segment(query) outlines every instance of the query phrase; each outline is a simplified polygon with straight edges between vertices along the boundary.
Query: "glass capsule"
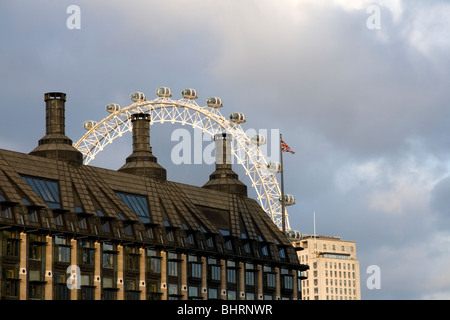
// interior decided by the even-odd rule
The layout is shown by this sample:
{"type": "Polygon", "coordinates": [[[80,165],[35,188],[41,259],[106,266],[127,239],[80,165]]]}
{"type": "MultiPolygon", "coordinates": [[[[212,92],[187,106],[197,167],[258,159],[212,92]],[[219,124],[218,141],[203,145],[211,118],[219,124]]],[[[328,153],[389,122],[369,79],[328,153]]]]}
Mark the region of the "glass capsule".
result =
{"type": "Polygon", "coordinates": [[[97,122],[89,120],[90,121],[85,121],[83,125],[86,130],[91,130],[97,123],[97,122]]]}
{"type": "Polygon", "coordinates": [[[258,134],[256,135],[254,135],[251,139],[252,144],[259,146],[262,145],[266,144],[266,137],[264,135],[258,134]]]}
{"type": "Polygon", "coordinates": [[[197,98],[197,93],[195,89],[191,89],[190,88],[183,90],[182,93],[183,98],[190,100],[193,100],[197,98]]]}
{"type": "Polygon", "coordinates": [[[209,98],[208,98],[206,102],[207,102],[208,107],[213,108],[219,108],[223,106],[222,101],[220,98],[216,97],[211,97],[209,98]]]}
{"type": "MultiPolygon", "coordinates": [[[[286,206],[294,205],[295,204],[295,200],[294,196],[289,194],[285,194],[284,197],[284,202],[286,206]]],[[[280,203],[282,200],[281,196],[279,199],[280,203]]]]}
{"type": "Polygon", "coordinates": [[[269,162],[267,165],[267,169],[272,173],[277,173],[281,172],[281,163],[279,162],[269,162]]]}
{"type": "Polygon", "coordinates": [[[121,105],[117,104],[111,103],[113,104],[108,104],[106,107],[106,111],[109,113],[114,113],[120,111],[120,106],[121,105]]]}
{"type": "Polygon", "coordinates": [[[130,95],[130,99],[135,102],[142,102],[146,100],[146,97],[144,93],[140,92],[134,92],[130,95]]]}
{"type": "Polygon", "coordinates": [[[239,124],[246,122],[245,114],[236,112],[237,113],[232,113],[230,116],[230,121],[234,123],[239,124]]]}
{"type": "Polygon", "coordinates": [[[161,87],[156,90],[156,93],[159,97],[168,98],[172,96],[172,92],[170,88],[166,87],[161,87]]]}

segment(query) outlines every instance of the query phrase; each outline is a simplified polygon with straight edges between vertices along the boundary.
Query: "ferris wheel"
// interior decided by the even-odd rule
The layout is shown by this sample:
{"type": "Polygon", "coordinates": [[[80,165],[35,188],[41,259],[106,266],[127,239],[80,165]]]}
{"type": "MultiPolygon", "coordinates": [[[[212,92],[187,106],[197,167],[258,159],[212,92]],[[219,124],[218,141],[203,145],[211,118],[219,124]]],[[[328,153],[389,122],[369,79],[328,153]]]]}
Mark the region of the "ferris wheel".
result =
{"type": "MultiPolygon", "coordinates": [[[[133,103],[123,108],[118,104],[113,103],[106,106],[106,111],[110,114],[99,122],[93,121],[86,121],[83,126],[87,131],[79,141],[73,145],[83,154],[83,163],[87,164],[95,158],[97,154],[116,139],[123,136],[123,134],[132,130],[131,115],[135,113],[150,113],[150,124],[161,123],[188,125],[214,137],[215,134],[225,132],[232,135],[231,153],[243,168],[257,194],[257,199],[263,209],[271,218],[277,227],[281,230],[283,221],[280,186],[275,175],[281,171],[281,164],[277,162],[268,162],[261,151],[260,146],[266,143],[266,138],[260,133],[249,138],[240,125],[246,121],[245,114],[237,112],[232,113],[227,120],[218,110],[223,106],[221,98],[211,97],[206,100],[206,106],[199,106],[195,101],[198,97],[195,89],[186,89],[182,91],[182,98],[178,100],[173,100],[171,90],[166,87],[161,87],[156,90],[157,97],[152,100],[148,100],[143,92],[134,92],[129,96],[133,103]]],[[[288,215],[285,209],[285,230],[289,233],[294,232],[294,238],[298,232],[290,229],[288,215]]],[[[285,205],[289,206],[295,203],[293,195],[285,194],[285,205]]]]}

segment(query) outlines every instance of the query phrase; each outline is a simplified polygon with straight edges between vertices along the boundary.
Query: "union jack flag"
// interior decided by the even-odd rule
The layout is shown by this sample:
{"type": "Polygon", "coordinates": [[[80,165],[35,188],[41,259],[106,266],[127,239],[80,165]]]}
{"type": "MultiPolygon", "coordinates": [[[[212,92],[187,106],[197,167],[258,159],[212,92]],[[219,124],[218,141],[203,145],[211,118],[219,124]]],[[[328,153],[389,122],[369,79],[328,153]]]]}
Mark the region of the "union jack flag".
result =
{"type": "Polygon", "coordinates": [[[280,138],[281,142],[282,153],[283,152],[289,152],[293,154],[295,154],[295,152],[285,143],[283,139],[280,138]]]}

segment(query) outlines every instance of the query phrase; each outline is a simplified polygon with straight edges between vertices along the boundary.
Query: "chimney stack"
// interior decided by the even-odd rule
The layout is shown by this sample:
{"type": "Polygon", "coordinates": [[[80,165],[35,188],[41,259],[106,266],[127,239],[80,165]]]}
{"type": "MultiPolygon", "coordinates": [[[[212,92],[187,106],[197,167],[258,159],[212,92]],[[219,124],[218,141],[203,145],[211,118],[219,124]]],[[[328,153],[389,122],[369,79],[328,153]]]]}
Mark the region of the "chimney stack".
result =
{"type": "Polygon", "coordinates": [[[47,135],[55,133],[65,135],[65,109],[66,93],[53,92],[51,93],[45,93],[44,98],[46,105],[46,133],[47,135]]]}
{"type": "Polygon", "coordinates": [[[152,153],[152,149],[150,145],[150,115],[145,113],[140,113],[131,115],[132,129],[133,152],[126,160],[126,164],[121,167],[119,171],[143,176],[157,178],[165,180],[167,175],[166,171],[162,166],[157,163],[157,158],[152,153]]]}
{"type": "Polygon", "coordinates": [[[232,136],[226,133],[219,133],[214,136],[216,155],[216,169],[210,176],[210,180],[202,187],[206,188],[230,193],[234,194],[247,195],[247,186],[239,180],[238,176],[232,169],[232,165],[231,144],[232,136]]]}
{"type": "Polygon", "coordinates": [[[38,146],[34,150],[30,152],[30,155],[38,156],[60,160],[67,161],[72,164],[82,164],[83,160],[83,154],[74,147],[72,140],[65,135],[65,108],[66,94],[59,92],[48,92],[50,93],[45,93],[44,98],[46,105],[46,135],[38,141],[38,146]]]}

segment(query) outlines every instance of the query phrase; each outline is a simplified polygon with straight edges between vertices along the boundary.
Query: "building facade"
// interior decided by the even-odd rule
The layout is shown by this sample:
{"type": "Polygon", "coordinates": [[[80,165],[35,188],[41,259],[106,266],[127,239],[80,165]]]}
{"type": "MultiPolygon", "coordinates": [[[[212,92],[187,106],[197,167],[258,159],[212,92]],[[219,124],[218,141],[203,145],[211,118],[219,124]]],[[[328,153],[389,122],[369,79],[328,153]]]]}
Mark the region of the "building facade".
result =
{"type": "MultiPolygon", "coordinates": [[[[255,200],[247,197],[247,188],[233,171],[231,165],[220,161],[204,186],[200,187],[167,181],[165,169],[157,162],[150,146],[149,114],[134,114],[131,119],[133,127],[133,152],[118,171],[83,165],[81,154],[65,134],[65,110],[66,94],[57,92],[44,94],[46,109],[46,134],[29,154],[0,149],[0,299],[73,300],[124,300],[215,299],[234,300],[301,299],[301,275],[308,267],[298,261],[297,251],[255,200]]],[[[224,151],[217,154],[226,155],[229,136],[221,134],[216,137],[216,147],[224,151]]]]}
{"type": "Polygon", "coordinates": [[[302,239],[293,244],[304,249],[298,252],[300,263],[305,264],[309,266],[309,270],[305,271],[306,279],[301,280],[302,299],[307,300],[361,300],[360,279],[359,262],[356,257],[356,242],[352,241],[345,241],[338,237],[304,235],[302,239]]]}

